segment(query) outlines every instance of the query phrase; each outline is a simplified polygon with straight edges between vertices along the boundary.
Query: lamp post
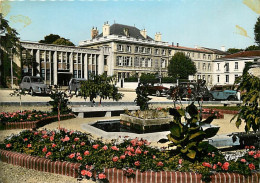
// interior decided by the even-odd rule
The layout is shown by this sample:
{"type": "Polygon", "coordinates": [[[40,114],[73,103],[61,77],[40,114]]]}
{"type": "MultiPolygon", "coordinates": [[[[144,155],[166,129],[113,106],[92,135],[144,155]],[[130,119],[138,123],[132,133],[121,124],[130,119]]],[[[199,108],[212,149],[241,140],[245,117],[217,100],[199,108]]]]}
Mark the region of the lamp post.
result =
{"type": "Polygon", "coordinates": [[[161,56],[160,68],[160,72],[159,77],[160,83],[161,85],[162,72],[162,62],[163,60],[161,56]]]}
{"type": "Polygon", "coordinates": [[[13,90],[13,55],[12,51],[13,47],[11,49],[11,87],[13,90]]]}

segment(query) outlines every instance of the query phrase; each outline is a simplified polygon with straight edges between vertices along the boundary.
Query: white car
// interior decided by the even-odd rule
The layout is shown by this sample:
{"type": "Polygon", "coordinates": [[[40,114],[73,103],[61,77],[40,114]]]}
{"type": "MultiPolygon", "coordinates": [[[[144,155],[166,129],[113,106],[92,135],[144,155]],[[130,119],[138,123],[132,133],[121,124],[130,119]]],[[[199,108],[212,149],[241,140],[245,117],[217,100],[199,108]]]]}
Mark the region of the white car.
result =
{"type": "Polygon", "coordinates": [[[21,83],[20,84],[20,89],[27,91],[32,95],[37,94],[35,93],[40,94],[48,94],[50,93],[50,89],[48,88],[46,84],[45,85],[41,77],[35,76],[24,76],[21,83]]]}

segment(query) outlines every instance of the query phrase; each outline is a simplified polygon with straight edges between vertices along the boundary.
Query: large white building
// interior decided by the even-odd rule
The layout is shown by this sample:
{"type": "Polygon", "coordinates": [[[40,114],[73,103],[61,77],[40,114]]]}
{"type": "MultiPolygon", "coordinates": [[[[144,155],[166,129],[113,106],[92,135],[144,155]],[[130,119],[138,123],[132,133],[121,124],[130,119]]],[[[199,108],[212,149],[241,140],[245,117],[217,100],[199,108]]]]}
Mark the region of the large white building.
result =
{"type": "Polygon", "coordinates": [[[244,51],[229,55],[226,56],[222,58],[213,60],[213,79],[212,84],[215,85],[219,85],[234,84],[235,79],[240,76],[242,75],[244,67],[247,62],[252,62],[256,61],[260,59],[260,50],[257,50],[253,51],[244,51]]]}

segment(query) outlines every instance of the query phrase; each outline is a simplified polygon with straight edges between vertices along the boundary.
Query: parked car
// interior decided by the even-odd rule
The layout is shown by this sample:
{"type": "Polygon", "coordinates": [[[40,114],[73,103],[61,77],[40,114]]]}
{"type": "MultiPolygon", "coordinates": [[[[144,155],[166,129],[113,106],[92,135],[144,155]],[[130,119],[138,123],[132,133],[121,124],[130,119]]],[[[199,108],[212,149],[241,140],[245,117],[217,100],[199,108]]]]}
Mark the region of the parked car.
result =
{"type": "Polygon", "coordinates": [[[215,100],[225,100],[234,101],[238,100],[238,97],[239,93],[235,90],[233,85],[216,85],[211,88],[210,92],[215,100]]]}
{"type": "Polygon", "coordinates": [[[156,95],[157,97],[161,96],[166,95],[169,89],[169,88],[162,86],[164,85],[158,84],[149,84],[148,87],[148,91],[149,95],[156,95]]]}
{"type": "Polygon", "coordinates": [[[27,91],[32,95],[37,94],[35,93],[40,94],[48,94],[50,93],[50,89],[48,88],[46,84],[44,84],[43,79],[41,77],[35,76],[24,76],[21,83],[20,84],[20,89],[27,91]]]}
{"type": "Polygon", "coordinates": [[[172,97],[173,92],[177,92],[175,93],[179,96],[181,100],[197,100],[202,98],[203,100],[207,100],[209,101],[213,99],[213,96],[212,96],[204,82],[180,82],[178,86],[174,87],[171,87],[167,94],[168,97],[166,98],[171,99],[172,97]]]}
{"type": "Polygon", "coordinates": [[[82,78],[73,78],[69,81],[69,85],[68,88],[70,95],[73,91],[76,95],[80,95],[80,91],[81,83],[82,81],[86,81],[86,79],[82,78]]]}

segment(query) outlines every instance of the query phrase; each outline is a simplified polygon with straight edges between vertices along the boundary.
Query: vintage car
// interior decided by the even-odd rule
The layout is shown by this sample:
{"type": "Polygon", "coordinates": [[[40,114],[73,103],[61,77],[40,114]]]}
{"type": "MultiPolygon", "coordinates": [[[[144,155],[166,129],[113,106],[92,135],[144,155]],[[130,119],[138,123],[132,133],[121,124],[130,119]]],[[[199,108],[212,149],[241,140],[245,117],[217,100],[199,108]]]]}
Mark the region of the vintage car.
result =
{"type": "Polygon", "coordinates": [[[166,95],[169,89],[170,88],[165,87],[161,84],[148,84],[147,87],[149,96],[150,95],[156,95],[157,97],[161,96],[166,95]]]}
{"type": "Polygon", "coordinates": [[[73,91],[76,95],[80,95],[80,91],[81,83],[82,81],[86,81],[86,79],[82,78],[73,78],[69,81],[69,85],[68,88],[70,95],[73,91]]]}
{"type": "Polygon", "coordinates": [[[216,85],[211,88],[210,92],[215,100],[223,100],[234,101],[238,100],[238,96],[239,94],[235,89],[233,85],[216,85]]]}
{"type": "Polygon", "coordinates": [[[44,84],[43,79],[41,77],[35,76],[24,76],[21,83],[20,84],[20,89],[27,91],[32,95],[37,94],[35,93],[40,94],[48,94],[50,93],[50,89],[48,88],[46,84],[44,84]]]}

